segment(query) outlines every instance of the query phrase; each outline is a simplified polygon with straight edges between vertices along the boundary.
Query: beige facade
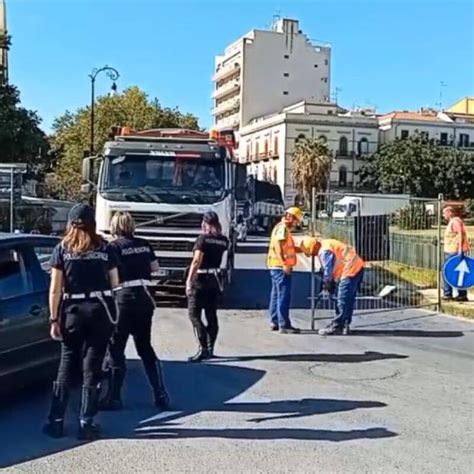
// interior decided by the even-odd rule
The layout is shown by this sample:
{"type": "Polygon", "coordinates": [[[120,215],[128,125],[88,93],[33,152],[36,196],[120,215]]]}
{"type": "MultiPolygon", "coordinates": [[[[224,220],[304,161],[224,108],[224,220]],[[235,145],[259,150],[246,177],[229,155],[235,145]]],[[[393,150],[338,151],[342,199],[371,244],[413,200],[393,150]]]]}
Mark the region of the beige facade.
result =
{"type": "Polygon", "coordinates": [[[281,19],[276,21],[271,30],[253,30],[226,48],[224,55],[215,57],[214,90],[212,96],[214,104],[213,111],[214,125],[217,129],[232,128],[236,130],[248,124],[252,119],[280,111],[284,107],[302,100],[310,100],[320,102],[329,100],[330,82],[330,68],[331,50],[329,45],[312,41],[300,30],[298,20],[281,19]]]}
{"type": "Polygon", "coordinates": [[[443,112],[430,109],[422,109],[415,112],[403,111],[390,113],[379,117],[380,135],[380,140],[381,144],[387,143],[399,138],[405,138],[411,136],[416,133],[424,134],[438,145],[459,148],[474,152],[474,115],[467,113],[463,110],[459,111],[455,107],[454,111],[447,110],[443,112]]]}
{"type": "Polygon", "coordinates": [[[292,183],[291,157],[297,140],[301,138],[314,138],[324,140],[332,153],[331,189],[352,189],[358,180],[357,173],[365,158],[376,151],[378,146],[378,121],[373,111],[345,111],[334,104],[322,103],[311,103],[303,101],[283,109],[281,113],[256,119],[246,126],[240,129],[239,156],[241,162],[247,163],[249,172],[258,178],[276,183],[281,187],[286,204],[292,204],[296,193],[292,183]]]}

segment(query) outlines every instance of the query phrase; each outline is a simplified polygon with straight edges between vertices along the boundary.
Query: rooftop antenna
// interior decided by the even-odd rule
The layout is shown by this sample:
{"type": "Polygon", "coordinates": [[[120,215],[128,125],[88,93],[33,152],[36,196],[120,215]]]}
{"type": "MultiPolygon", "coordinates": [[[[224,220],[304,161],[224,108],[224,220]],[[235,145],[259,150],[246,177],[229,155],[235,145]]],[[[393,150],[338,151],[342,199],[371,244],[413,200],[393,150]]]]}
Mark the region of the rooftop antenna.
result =
{"type": "Polygon", "coordinates": [[[276,24],[281,18],[281,9],[279,8],[277,8],[276,12],[273,14],[272,19],[271,28],[273,29],[276,25],[276,24]]]}
{"type": "Polygon", "coordinates": [[[335,87],[335,88],[332,95],[333,100],[336,105],[338,105],[338,101],[339,93],[343,91],[343,89],[339,87],[335,87]]]}
{"type": "Polygon", "coordinates": [[[443,109],[443,89],[447,87],[447,86],[446,82],[442,81],[440,81],[439,99],[439,103],[437,104],[441,112],[443,109]]]}

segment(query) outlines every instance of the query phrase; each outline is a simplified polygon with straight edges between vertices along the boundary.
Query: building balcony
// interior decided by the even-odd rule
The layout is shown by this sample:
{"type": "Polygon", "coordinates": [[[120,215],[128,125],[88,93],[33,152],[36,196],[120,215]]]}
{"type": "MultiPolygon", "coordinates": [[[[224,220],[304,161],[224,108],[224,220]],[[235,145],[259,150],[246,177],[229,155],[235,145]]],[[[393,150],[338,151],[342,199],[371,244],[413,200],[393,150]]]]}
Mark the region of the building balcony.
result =
{"type": "Polygon", "coordinates": [[[233,98],[228,100],[217,105],[213,110],[213,115],[219,115],[232,110],[234,109],[238,109],[240,105],[240,97],[235,97],[233,98]]]}
{"type": "Polygon", "coordinates": [[[215,123],[215,127],[217,130],[221,130],[229,128],[236,129],[239,127],[240,121],[239,116],[237,113],[230,116],[216,119],[215,123]]]}
{"type": "Polygon", "coordinates": [[[241,65],[239,61],[233,61],[223,66],[218,67],[214,75],[213,76],[213,81],[219,81],[224,79],[239,71],[241,66],[241,65]]]}
{"type": "Polygon", "coordinates": [[[239,91],[240,87],[240,81],[239,79],[235,79],[228,82],[214,91],[212,95],[213,100],[214,99],[218,99],[223,97],[229,94],[239,91]]]}

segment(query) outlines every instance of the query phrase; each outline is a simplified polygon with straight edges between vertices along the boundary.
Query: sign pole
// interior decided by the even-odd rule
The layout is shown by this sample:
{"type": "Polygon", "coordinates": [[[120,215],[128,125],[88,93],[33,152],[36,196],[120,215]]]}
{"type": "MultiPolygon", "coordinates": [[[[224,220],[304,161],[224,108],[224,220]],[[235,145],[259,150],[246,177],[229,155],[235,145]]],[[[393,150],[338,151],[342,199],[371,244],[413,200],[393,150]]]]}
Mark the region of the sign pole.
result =
{"type": "Polygon", "coordinates": [[[437,308],[440,313],[442,309],[441,289],[442,281],[442,230],[441,226],[442,222],[442,212],[443,198],[444,200],[443,194],[438,194],[438,207],[437,211],[438,227],[438,234],[437,239],[438,243],[437,262],[437,308]]]}
{"type": "Polygon", "coordinates": [[[10,170],[10,232],[13,233],[14,231],[13,226],[14,228],[14,171],[13,166],[10,170]]]}

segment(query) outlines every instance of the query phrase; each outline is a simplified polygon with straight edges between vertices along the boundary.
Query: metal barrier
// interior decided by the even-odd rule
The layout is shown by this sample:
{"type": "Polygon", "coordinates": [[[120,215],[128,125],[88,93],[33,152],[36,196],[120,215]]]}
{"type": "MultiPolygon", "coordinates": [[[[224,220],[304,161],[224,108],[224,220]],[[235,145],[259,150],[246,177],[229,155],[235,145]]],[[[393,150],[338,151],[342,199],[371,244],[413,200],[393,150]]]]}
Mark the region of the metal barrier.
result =
{"type": "MultiPolygon", "coordinates": [[[[323,239],[337,239],[353,246],[366,263],[363,283],[357,299],[356,309],[374,312],[428,306],[433,306],[434,299],[439,307],[441,303],[441,269],[443,264],[442,241],[442,215],[443,199],[441,195],[436,199],[427,199],[404,196],[373,194],[351,194],[346,196],[335,193],[313,193],[311,232],[323,239]]],[[[311,306],[312,310],[312,326],[313,330],[316,308],[323,303],[319,297],[320,290],[317,288],[319,263],[317,258],[312,258],[311,306]]],[[[328,309],[330,301],[324,301],[324,307],[328,309]]]]}

